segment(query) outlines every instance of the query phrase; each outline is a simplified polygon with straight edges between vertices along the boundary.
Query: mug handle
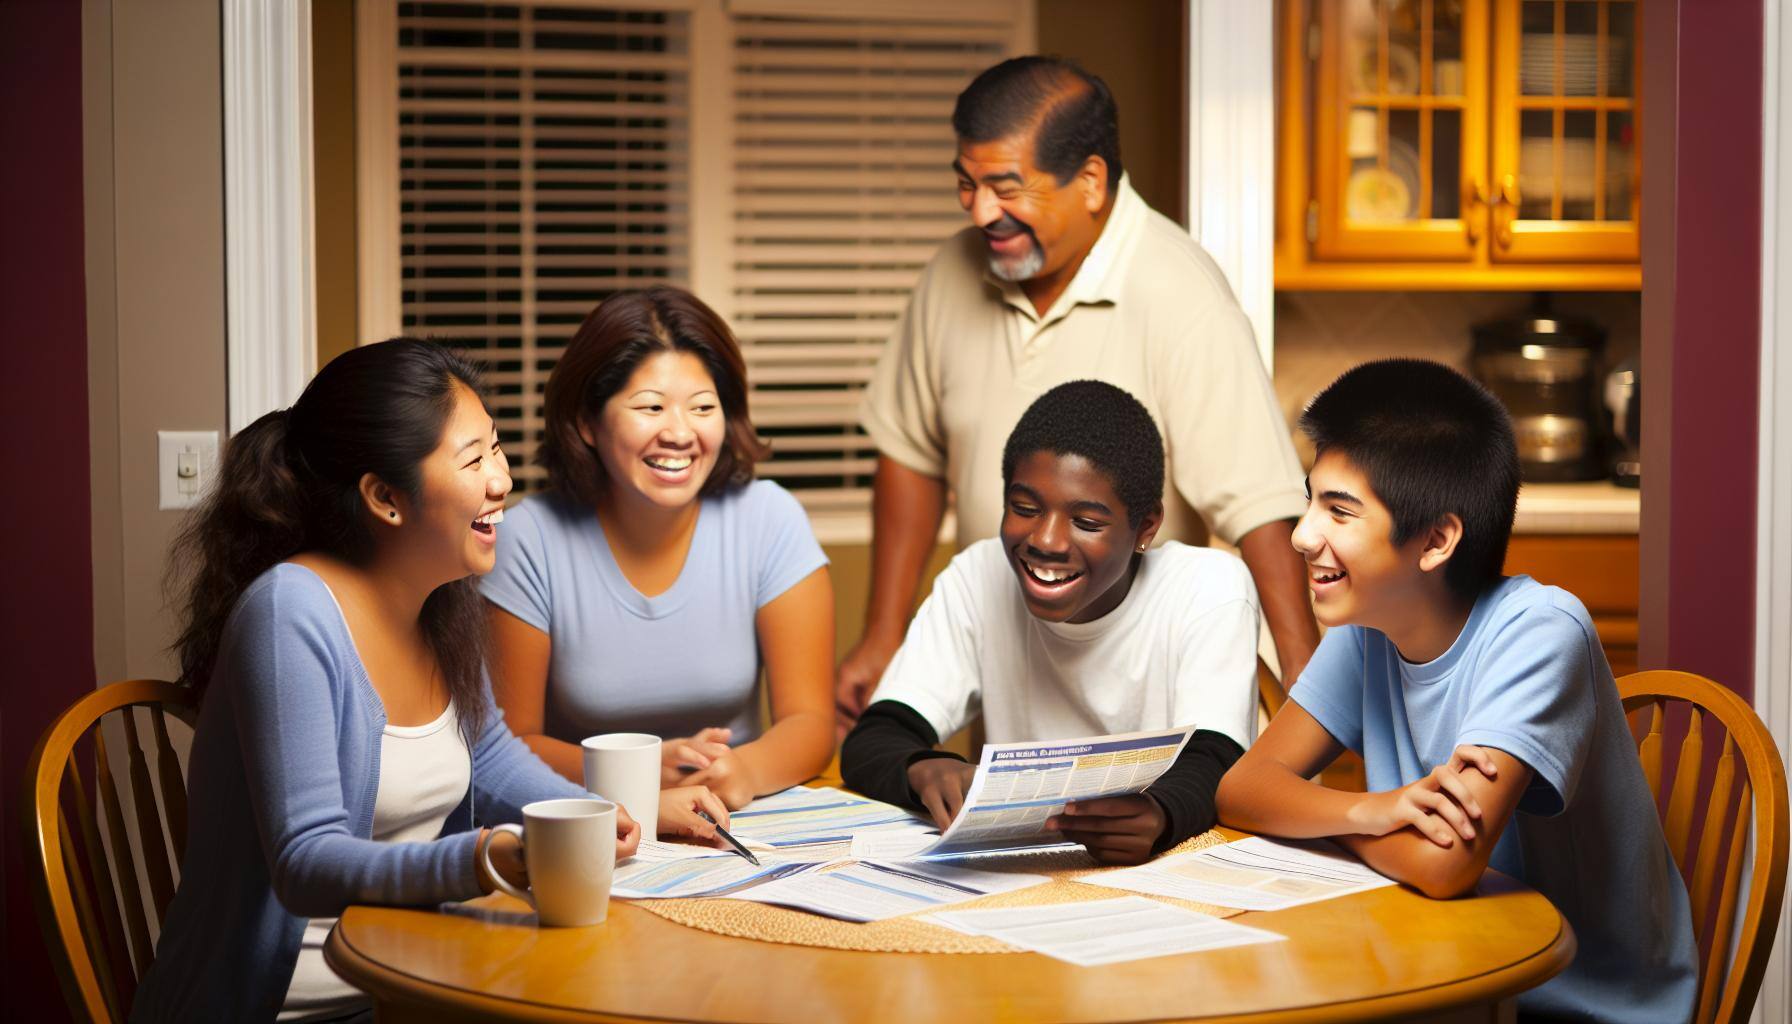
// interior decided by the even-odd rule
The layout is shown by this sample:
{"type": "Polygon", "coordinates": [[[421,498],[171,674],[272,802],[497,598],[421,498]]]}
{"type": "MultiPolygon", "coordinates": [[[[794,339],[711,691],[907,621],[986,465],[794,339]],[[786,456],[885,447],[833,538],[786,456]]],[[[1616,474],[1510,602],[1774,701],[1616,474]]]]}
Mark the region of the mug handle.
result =
{"type": "MultiPolygon", "coordinates": [[[[488,839],[480,854],[486,873],[491,879],[496,889],[529,904],[533,910],[537,908],[531,892],[516,887],[505,879],[493,867],[491,860],[492,837],[488,839]]],[[[511,822],[492,826],[492,834],[502,831],[513,833],[521,842],[524,837],[524,828],[511,822]]]]}

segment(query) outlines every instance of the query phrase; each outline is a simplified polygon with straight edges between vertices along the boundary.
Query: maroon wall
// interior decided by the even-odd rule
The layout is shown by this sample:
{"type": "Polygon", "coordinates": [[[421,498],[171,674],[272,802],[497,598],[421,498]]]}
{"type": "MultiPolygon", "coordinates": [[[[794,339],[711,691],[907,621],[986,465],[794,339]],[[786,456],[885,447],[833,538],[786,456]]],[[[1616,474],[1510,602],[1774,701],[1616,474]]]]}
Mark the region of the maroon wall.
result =
{"type": "Polygon", "coordinates": [[[1762,123],[1762,0],[1699,0],[1698,4],[1655,1],[1643,5],[1644,106],[1644,508],[1642,534],[1641,666],[1692,671],[1718,680],[1747,698],[1752,696],[1759,388],[1762,123]]]}
{"type": "Polygon", "coordinates": [[[0,843],[4,848],[4,882],[0,918],[4,921],[5,1015],[11,1020],[51,1020],[67,1012],[49,964],[24,868],[25,763],[39,735],[57,713],[94,687],[88,414],[83,239],[81,5],[63,0],[0,0],[0,139],[7,139],[0,163],[0,333],[7,360],[0,378],[0,435],[9,454],[4,570],[0,570],[0,642],[4,712],[0,717],[0,843]]]}

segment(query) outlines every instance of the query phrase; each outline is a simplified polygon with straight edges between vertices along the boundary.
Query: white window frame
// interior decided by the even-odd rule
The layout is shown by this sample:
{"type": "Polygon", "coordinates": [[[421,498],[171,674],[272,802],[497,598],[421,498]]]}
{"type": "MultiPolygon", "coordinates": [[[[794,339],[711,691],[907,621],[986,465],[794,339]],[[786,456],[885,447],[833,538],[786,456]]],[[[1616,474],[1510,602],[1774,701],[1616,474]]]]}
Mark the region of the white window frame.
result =
{"type": "Polygon", "coordinates": [[[313,198],[311,0],[222,0],[223,53],[227,402],[227,427],[233,435],[268,411],[292,404],[315,371],[316,350],[313,198]]]}
{"type": "MultiPolygon", "coordinates": [[[[1792,417],[1785,405],[1792,401],[1792,303],[1780,297],[1792,294],[1792,22],[1777,3],[1764,4],[1760,374],[1757,497],[1754,705],[1784,756],[1792,747],[1792,582],[1784,571],[1792,562],[1792,417]]],[[[1771,954],[1752,1015],[1754,1021],[1784,1021],[1792,1014],[1792,894],[1782,902],[1771,954]]]]}

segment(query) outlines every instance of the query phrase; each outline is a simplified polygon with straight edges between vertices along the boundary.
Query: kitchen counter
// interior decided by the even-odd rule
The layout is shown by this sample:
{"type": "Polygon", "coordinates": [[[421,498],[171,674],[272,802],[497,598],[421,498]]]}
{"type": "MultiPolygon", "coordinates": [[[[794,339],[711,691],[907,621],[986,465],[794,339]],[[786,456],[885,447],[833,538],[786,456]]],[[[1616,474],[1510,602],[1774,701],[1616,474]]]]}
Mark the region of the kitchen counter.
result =
{"type": "Polygon", "coordinates": [[[1568,483],[1527,483],[1520,488],[1514,530],[1515,534],[1637,534],[1640,515],[1640,491],[1634,488],[1622,488],[1605,480],[1568,483]]]}

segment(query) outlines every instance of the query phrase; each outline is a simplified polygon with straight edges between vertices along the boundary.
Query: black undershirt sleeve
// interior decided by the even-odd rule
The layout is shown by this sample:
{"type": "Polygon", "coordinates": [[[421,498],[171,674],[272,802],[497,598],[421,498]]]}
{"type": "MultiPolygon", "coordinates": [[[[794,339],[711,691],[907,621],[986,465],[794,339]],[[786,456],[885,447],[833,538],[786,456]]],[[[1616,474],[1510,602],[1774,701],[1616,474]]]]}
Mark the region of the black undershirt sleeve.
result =
{"type": "MultiPolygon", "coordinates": [[[[871,703],[844,741],[841,753],[841,777],[848,788],[871,798],[925,812],[908,783],[907,768],[916,761],[932,757],[963,758],[949,751],[933,750],[939,738],[927,720],[906,704],[891,699],[871,703]]],[[[1211,786],[1208,793],[1211,808],[1211,786]]]]}
{"type": "Polygon", "coordinates": [[[1174,764],[1147,789],[1147,795],[1154,799],[1164,811],[1167,821],[1166,828],[1153,847],[1154,854],[1212,828],[1217,819],[1215,799],[1218,784],[1225,773],[1243,754],[1242,748],[1230,737],[1215,731],[1197,730],[1184,747],[1174,764]]]}

